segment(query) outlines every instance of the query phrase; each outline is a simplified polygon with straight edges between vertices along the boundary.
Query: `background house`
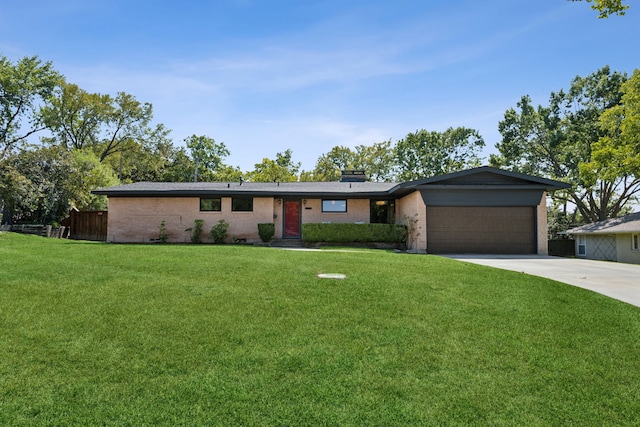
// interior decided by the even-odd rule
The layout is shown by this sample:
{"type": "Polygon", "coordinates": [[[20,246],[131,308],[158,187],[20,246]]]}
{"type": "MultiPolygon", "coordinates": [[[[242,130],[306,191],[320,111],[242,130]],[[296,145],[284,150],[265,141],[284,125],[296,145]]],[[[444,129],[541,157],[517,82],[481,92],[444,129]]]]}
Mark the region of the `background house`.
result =
{"type": "Polygon", "coordinates": [[[570,229],[565,233],[575,236],[576,248],[576,256],[596,260],[605,260],[640,264],[640,212],[593,223],[570,229]]]}
{"type": "Polygon", "coordinates": [[[171,242],[189,242],[189,235],[185,230],[193,225],[195,219],[205,220],[205,231],[222,219],[229,223],[228,235],[258,243],[257,223],[274,222],[275,238],[300,239],[302,223],[343,222],[368,223],[403,223],[408,217],[416,222],[417,232],[411,249],[431,253],[492,253],[547,254],[547,226],[546,191],[568,187],[564,183],[488,167],[481,167],[455,173],[404,183],[365,182],[364,174],[346,173],[340,182],[235,183],[136,183],[95,190],[95,194],[108,195],[109,211],[107,240],[114,242],[148,242],[157,238],[159,225],[164,220],[171,242]]]}

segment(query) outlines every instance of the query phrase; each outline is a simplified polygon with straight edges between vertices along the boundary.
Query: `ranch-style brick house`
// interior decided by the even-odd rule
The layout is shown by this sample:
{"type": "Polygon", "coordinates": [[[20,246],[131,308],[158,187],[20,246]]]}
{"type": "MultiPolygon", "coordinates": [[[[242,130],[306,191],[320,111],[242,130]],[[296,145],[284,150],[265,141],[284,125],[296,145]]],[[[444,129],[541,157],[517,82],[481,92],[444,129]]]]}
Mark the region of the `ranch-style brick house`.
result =
{"type": "Polygon", "coordinates": [[[108,196],[108,241],[116,243],[150,242],[158,238],[160,224],[164,220],[170,242],[189,242],[189,233],[185,231],[198,219],[204,220],[204,231],[208,230],[222,218],[229,223],[228,235],[250,242],[260,242],[257,223],[275,223],[275,239],[301,239],[301,223],[403,223],[405,217],[416,219],[418,235],[411,250],[432,253],[547,254],[547,224],[546,191],[569,187],[561,182],[484,166],[459,172],[403,183],[366,182],[363,171],[346,171],[339,182],[289,182],[285,183],[217,182],[179,183],[141,182],[94,190],[95,194],[108,196]]]}

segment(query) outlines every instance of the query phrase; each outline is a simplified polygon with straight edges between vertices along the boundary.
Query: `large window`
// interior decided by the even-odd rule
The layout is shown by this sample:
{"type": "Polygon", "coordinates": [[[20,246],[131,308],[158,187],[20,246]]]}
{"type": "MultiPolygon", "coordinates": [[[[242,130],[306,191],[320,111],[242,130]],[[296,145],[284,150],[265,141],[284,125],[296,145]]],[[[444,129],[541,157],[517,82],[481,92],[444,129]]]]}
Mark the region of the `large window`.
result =
{"type": "Polygon", "coordinates": [[[200,211],[221,211],[221,199],[219,198],[201,198],[200,201],[200,211]]]}
{"type": "Polygon", "coordinates": [[[395,202],[392,200],[371,200],[370,205],[370,223],[395,224],[395,202]]]}
{"type": "Polygon", "coordinates": [[[341,213],[347,212],[347,201],[344,199],[337,200],[322,200],[322,212],[331,212],[338,213],[343,212],[341,213]]]}
{"type": "Polygon", "coordinates": [[[634,233],[636,234],[632,234],[632,239],[631,237],[632,243],[632,251],[640,251],[640,233],[634,233]]]}
{"type": "Polygon", "coordinates": [[[232,199],[232,211],[239,212],[249,212],[253,211],[253,198],[243,197],[236,197],[232,199]]]}

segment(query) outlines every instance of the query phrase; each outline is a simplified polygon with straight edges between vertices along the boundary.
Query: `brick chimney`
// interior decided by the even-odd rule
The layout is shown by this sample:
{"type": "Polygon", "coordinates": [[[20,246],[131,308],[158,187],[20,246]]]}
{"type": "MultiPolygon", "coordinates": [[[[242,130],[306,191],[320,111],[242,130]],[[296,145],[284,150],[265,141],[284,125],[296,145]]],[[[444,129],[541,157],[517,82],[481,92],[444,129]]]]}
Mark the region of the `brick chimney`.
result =
{"type": "Polygon", "coordinates": [[[342,170],[341,175],[340,182],[366,182],[367,178],[364,170],[342,170]]]}

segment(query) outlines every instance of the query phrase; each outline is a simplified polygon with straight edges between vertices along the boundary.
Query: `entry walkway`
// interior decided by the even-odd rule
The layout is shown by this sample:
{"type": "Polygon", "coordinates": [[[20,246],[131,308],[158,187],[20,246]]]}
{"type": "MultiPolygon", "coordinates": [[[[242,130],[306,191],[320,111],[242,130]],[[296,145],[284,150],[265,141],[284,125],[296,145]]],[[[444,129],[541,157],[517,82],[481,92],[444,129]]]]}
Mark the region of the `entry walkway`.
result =
{"type": "Polygon", "coordinates": [[[513,256],[509,255],[444,255],[450,258],[497,268],[521,272],[532,275],[543,277],[587,289],[636,306],[640,307],[640,265],[601,261],[534,255],[513,256]]]}

